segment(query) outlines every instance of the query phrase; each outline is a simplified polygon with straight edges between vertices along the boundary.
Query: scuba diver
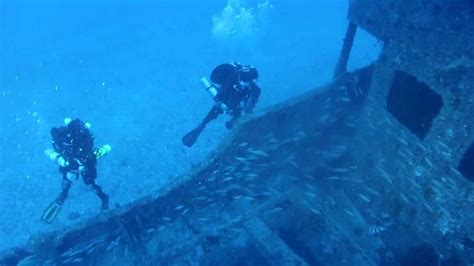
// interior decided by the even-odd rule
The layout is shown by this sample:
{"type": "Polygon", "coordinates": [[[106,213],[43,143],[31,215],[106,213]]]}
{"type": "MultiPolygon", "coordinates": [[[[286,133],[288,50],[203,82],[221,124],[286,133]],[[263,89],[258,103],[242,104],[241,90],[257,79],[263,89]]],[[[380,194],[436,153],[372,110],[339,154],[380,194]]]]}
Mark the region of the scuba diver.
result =
{"type": "Polygon", "coordinates": [[[102,188],[96,184],[97,172],[96,168],[97,160],[112,150],[110,145],[105,145],[98,149],[94,149],[94,138],[90,130],[91,126],[90,123],[85,123],[78,119],[73,120],[69,118],[66,118],[62,127],[51,129],[52,143],[54,150],[49,149],[45,150],[45,154],[59,165],[59,172],[63,175],[62,186],[62,190],[58,197],[55,199],[45,211],[42,218],[45,222],[50,223],[55,219],[67,197],[73,181],[78,179],[81,176],[84,183],[92,188],[102,202],[101,209],[103,211],[109,209],[109,196],[103,192],[102,188]]]}
{"type": "Polygon", "coordinates": [[[224,124],[229,130],[233,127],[237,119],[243,114],[247,114],[252,112],[260,97],[261,89],[257,86],[256,82],[259,76],[256,68],[249,65],[242,65],[238,63],[226,63],[218,66],[213,70],[210,77],[212,84],[204,77],[200,80],[206,89],[216,102],[207,115],[197,127],[185,135],[182,139],[183,144],[190,148],[195,142],[208,123],[224,113],[229,114],[232,118],[224,124]]]}

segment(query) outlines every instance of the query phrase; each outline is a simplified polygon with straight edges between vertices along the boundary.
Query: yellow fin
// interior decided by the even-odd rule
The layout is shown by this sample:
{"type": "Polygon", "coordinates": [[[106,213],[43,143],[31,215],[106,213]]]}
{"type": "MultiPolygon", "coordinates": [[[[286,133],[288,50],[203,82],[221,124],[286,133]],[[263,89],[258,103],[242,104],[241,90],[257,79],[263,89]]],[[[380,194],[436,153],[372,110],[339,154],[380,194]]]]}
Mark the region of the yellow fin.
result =
{"type": "Polygon", "coordinates": [[[58,214],[62,206],[63,205],[59,204],[56,200],[52,202],[44,212],[41,219],[47,223],[51,223],[54,221],[58,214]]]}

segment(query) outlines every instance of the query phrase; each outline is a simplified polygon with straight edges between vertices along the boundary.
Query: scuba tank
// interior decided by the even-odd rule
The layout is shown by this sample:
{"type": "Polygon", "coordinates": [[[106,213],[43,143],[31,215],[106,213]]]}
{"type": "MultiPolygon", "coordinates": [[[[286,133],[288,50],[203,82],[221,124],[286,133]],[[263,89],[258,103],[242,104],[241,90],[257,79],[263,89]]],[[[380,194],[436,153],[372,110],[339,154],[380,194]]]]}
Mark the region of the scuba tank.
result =
{"type": "Polygon", "coordinates": [[[96,159],[98,159],[109,153],[112,149],[111,145],[107,144],[106,144],[99,148],[94,150],[94,153],[96,157],[96,159]]]}
{"type": "Polygon", "coordinates": [[[46,156],[50,158],[51,160],[56,162],[59,166],[63,167],[67,167],[69,164],[60,154],[55,151],[51,149],[46,149],[44,152],[46,156]]]}
{"type": "Polygon", "coordinates": [[[217,88],[206,79],[206,77],[202,77],[204,78],[201,78],[201,82],[210,95],[214,100],[219,107],[224,111],[227,111],[228,109],[227,105],[226,105],[223,103],[216,100],[216,95],[217,97],[218,92],[217,88]]]}
{"type": "Polygon", "coordinates": [[[215,98],[216,97],[218,92],[216,87],[209,82],[206,78],[207,77],[203,77],[201,80],[201,82],[206,89],[209,93],[211,96],[211,97],[215,98]]]}

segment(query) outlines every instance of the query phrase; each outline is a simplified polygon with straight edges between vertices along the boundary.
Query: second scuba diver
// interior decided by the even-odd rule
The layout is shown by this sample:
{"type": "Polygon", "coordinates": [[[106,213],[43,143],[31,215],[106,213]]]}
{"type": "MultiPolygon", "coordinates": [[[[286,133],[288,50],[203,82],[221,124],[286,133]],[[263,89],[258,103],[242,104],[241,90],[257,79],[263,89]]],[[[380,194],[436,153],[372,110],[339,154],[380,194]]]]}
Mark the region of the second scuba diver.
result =
{"type": "Polygon", "coordinates": [[[73,120],[67,117],[64,121],[65,125],[51,130],[52,142],[54,150],[49,149],[45,150],[45,154],[59,165],[59,170],[63,177],[62,184],[62,190],[58,197],[53,201],[45,211],[42,218],[45,222],[50,223],[56,218],[63,204],[67,197],[73,181],[81,177],[84,183],[92,188],[101,201],[101,211],[109,209],[109,196],[103,192],[102,188],[96,184],[97,172],[96,168],[97,160],[111,150],[111,145],[105,145],[97,149],[94,148],[94,138],[90,130],[90,124],[77,119],[73,120]]]}
{"type": "Polygon", "coordinates": [[[207,115],[197,127],[185,135],[182,139],[183,144],[190,148],[195,142],[208,123],[224,113],[229,114],[232,118],[225,124],[228,129],[232,128],[236,121],[243,113],[246,114],[252,112],[259,99],[261,90],[256,83],[259,76],[256,68],[249,65],[242,65],[238,63],[226,63],[218,66],[213,70],[210,77],[212,84],[204,77],[201,81],[213,98],[215,103],[207,115]]]}

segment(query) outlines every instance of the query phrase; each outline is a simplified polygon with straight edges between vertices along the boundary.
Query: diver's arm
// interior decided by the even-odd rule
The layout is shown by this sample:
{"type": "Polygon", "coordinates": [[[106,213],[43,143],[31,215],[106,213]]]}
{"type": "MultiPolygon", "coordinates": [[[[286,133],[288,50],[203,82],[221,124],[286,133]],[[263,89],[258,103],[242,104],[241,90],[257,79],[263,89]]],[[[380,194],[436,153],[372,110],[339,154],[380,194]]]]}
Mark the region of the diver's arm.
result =
{"type": "Polygon", "coordinates": [[[249,99],[245,108],[245,112],[248,113],[252,112],[256,105],[260,97],[261,91],[260,87],[257,84],[253,83],[252,83],[250,92],[249,99]]]}
{"type": "Polygon", "coordinates": [[[224,102],[229,96],[230,91],[231,87],[226,85],[222,85],[218,90],[217,94],[214,98],[215,101],[218,102],[224,102]]]}
{"type": "Polygon", "coordinates": [[[222,86],[221,86],[218,92],[218,93],[214,99],[215,101],[215,106],[221,109],[222,113],[226,113],[230,114],[233,112],[232,107],[230,101],[230,97],[232,97],[232,90],[234,89],[233,85],[224,85],[222,86]]]}

